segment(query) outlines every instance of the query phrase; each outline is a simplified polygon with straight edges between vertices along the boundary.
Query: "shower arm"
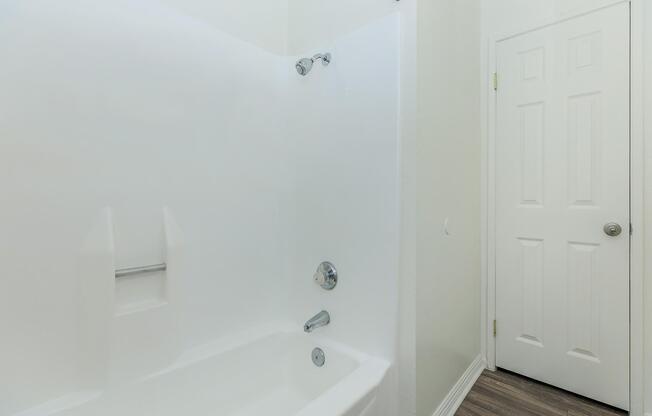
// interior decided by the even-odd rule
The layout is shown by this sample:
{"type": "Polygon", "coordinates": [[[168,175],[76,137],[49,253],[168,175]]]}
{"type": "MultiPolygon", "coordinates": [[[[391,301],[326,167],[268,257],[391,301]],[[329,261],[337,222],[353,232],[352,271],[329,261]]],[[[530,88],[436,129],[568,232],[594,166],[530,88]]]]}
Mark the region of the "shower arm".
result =
{"type": "Polygon", "coordinates": [[[321,60],[323,65],[326,66],[330,64],[332,58],[330,53],[325,53],[327,54],[317,54],[312,57],[313,62],[318,61],[316,60],[321,60]]]}

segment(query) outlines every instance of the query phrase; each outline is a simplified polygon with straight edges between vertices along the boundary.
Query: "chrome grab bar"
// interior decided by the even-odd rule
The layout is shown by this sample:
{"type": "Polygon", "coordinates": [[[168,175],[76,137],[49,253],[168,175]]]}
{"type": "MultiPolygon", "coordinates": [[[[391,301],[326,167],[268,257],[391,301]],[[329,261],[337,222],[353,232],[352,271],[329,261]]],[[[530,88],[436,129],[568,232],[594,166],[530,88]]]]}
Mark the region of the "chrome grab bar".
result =
{"type": "Polygon", "coordinates": [[[167,270],[167,266],[166,262],[161,264],[149,265],[145,266],[125,268],[121,269],[117,269],[115,272],[115,278],[117,279],[131,276],[140,274],[156,272],[165,271],[167,270]]]}

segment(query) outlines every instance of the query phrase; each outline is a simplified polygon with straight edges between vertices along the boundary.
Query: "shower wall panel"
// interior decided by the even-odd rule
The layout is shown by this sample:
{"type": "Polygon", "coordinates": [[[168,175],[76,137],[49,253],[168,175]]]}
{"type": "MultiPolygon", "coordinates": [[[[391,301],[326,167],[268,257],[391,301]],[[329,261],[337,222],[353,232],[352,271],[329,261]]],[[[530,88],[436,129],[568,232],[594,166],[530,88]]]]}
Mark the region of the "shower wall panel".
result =
{"type": "Polygon", "coordinates": [[[288,281],[285,267],[288,221],[283,208],[290,192],[283,105],[288,70],[286,60],[223,32],[219,28],[157,2],[67,0],[55,2],[30,0],[3,2],[0,6],[0,52],[4,59],[0,75],[1,198],[0,209],[0,260],[3,269],[0,296],[0,369],[0,416],[70,392],[132,377],[167,364],[181,349],[249,328],[284,320],[288,281]],[[114,283],[113,269],[159,263],[170,261],[168,272],[114,283]],[[166,235],[166,211],[178,228],[179,257],[172,256],[166,235]],[[87,358],[99,365],[89,368],[87,358]]]}
{"type": "MultiPolygon", "coordinates": [[[[360,29],[304,51],[303,55],[331,52],[334,58],[328,68],[317,64],[307,77],[292,75],[289,85],[292,107],[290,122],[294,194],[294,242],[290,264],[292,317],[297,326],[323,308],[331,313],[332,323],[319,331],[324,335],[371,354],[395,362],[398,307],[399,217],[399,130],[400,19],[397,13],[372,21],[360,29]],[[327,293],[312,281],[312,275],[321,261],[332,261],[338,269],[340,278],[337,288],[327,293]]],[[[396,392],[390,390],[384,399],[396,397],[396,392]]]]}

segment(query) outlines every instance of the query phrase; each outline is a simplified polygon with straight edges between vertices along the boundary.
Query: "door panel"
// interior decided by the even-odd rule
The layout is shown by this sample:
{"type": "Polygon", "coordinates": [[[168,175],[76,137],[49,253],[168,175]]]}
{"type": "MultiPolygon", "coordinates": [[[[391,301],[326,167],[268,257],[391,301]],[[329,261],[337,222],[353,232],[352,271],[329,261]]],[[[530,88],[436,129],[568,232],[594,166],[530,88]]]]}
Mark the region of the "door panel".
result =
{"type": "Polygon", "coordinates": [[[628,4],[623,3],[500,42],[497,51],[500,84],[497,98],[496,175],[496,270],[497,362],[498,366],[625,409],[629,406],[629,11],[628,4]],[[602,227],[611,221],[620,224],[625,231],[615,238],[606,235],[602,227]]]}

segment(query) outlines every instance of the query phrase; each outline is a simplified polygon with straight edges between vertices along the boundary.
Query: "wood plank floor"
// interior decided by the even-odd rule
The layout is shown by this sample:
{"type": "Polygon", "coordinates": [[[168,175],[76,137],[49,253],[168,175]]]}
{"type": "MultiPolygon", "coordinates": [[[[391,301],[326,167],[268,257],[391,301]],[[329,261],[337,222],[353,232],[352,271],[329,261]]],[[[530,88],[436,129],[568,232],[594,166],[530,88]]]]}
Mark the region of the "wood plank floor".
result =
{"type": "Polygon", "coordinates": [[[512,373],[501,371],[495,372],[485,371],[479,379],[456,414],[456,416],[624,416],[628,413],[555,388],[512,373]]]}

